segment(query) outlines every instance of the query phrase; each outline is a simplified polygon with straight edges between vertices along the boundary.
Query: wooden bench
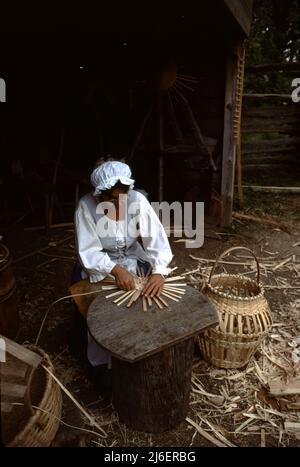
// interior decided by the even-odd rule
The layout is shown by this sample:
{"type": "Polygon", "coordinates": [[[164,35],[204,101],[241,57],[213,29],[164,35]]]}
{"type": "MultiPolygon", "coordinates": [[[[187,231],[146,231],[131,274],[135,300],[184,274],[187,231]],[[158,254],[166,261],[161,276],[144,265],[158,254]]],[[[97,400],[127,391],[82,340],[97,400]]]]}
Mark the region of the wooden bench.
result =
{"type": "Polygon", "coordinates": [[[194,337],[206,329],[218,324],[217,314],[213,306],[203,294],[191,287],[187,287],[186,293],[180,301],[170,303],[168,308],[158,310],[154,304],[144,313],[141,301],[136,302],[129,310],[125,305],[117,306],[100,293],[90,306],[87,315],[88,329],[95,340],[100,346],[110,352],[112,356],[113,386],[113,403],[121,421],[133,429],[146,432],[159,433],[176,427],[186,416],[189,402],[194,344],[194,337]]]}

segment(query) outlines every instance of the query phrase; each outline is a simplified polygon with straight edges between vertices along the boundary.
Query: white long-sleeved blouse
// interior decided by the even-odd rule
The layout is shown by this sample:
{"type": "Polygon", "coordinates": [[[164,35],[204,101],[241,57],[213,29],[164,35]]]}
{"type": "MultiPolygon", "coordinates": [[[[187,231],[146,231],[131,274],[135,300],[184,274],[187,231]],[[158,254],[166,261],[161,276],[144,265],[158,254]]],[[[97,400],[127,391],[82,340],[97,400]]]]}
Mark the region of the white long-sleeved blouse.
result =
{"type": "Polygon", "coordinates": [[[168,266],[172,259],[172,253],[166,233],[157,215],[147,199],[143,194],[134,190],[130,190],[127,197],[129,213],[126,220],[115,221],[105,216],[99,207],[95,198],[89,194],[80,199],[75,215],[76,239],[79,260],[84,270],[82,278],[89,277],[90,282],[99,282],[110,273],[116,264],[120,264],[131,272],[136,272],[136,266],[137,260],[149,262],[152,266],[152,273],[167,275],[170,271],[168,266]],[[133,222],[137,225],[141,243],[128,227],[133,222]],[[135,206],[134,211],[129,206],[135,206]]]}

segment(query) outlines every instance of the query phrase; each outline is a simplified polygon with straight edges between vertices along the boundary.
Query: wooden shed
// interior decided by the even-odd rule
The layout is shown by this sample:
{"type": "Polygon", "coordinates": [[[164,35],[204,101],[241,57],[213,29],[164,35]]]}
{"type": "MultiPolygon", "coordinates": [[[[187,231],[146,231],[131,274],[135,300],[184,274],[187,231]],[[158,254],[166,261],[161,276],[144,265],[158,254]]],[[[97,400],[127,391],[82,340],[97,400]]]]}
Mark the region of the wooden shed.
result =
{"type": "Polygon", "coordinates": [[[164,36],[161,30],[158,45],[161,64],[157,80],[158,95],[155,109],[149,105],[149,113],[145,113],[128,159],[132,163],[144,185],[148,186],[145,177],[155,180],[158,200],[176,201],[205,201],[206,211],[216,216],[224,227],[231,224],[236,164],[240,171],[240,130],[245,54],[244,43],[250,32],[252,16],[252,0],[225,0],[221,1],[201,2],[200,13],[189,11],[180,17],[182,24],[167,22],[164,36]],[[156,118],[155,137],[153,131],[146,131],[151,119],[156,118]]]}
{"type": "MultiPolygon", "coordinates": [[[[86,9],[77,18],[69,12],[44,16],[38,24],[31,21],[2,25],[1,40],[6,46],[2,52],[0,74],[7,84],[7,101],[0,109],[1,132],[4,136],[0,143],[2,152],[10,162],[16,158],[25,163],[31,158],[47,159],[45,152],[53,158],[51,169],[42,171],[48,182],[58,182],[64,177],[56,167],[66,165],[86,178],[96,158],[109,153],[115,156],[125,157],[132,166],[137,185],[150,193],[150,200],[182,201],[204,201],[207,211],[214,212],[224,226],[231,223],[236,156],[239,152],[239,127],[243,80],[244,51],[243,44],[250,31],[252,12],[252,0],[209,0],[201,2],[191,2],[170,8],[165,5],[158,10],[149,6],[133,12],[126,6],[122,11],[98,14],[86,9]]],[[[72,183],[74,177],[65,175],[63,188],[72,183]]]]}

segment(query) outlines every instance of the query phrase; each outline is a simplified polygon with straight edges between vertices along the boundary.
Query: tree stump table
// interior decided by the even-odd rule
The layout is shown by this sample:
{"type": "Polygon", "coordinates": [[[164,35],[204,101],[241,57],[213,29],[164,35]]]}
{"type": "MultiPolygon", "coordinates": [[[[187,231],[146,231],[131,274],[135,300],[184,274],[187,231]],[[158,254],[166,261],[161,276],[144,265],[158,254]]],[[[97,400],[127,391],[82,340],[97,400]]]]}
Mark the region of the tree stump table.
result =
{"type": "Polygon", "coordinates": [[[179,302],[170,302],[168,308],[158,309],[155,304],[149,307],[147,312],[143,311],[141,299],[127,309],[126,304],[118,306],[101,294],[90,305],[87,316],[88,330],[99,345],[111,353],[112,357],[113,403],[121,421],[131,428],[140,431],[158,433],[174,428],[185,419],[188,408],[191,380],[194,339],[201,331],[218,324],[218,318],[214,307],[203,294],[191,287],[187,287],[185,295],[179,302]]]}

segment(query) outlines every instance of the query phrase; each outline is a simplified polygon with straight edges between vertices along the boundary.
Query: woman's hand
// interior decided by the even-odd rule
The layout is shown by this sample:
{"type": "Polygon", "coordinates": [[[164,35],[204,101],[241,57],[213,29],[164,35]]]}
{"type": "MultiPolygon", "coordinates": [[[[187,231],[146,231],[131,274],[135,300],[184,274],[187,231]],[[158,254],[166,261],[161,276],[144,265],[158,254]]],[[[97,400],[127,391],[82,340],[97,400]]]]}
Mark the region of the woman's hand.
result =
{"type": "Polygon", "coordinates": [[[134,290],[135,286],[133,275],[124,268],[118,265],[116,265],[112,270],[111,272],[114,276],[116,280],[116,285],[120,288],[127,291],[134,290]]]}
{"type": "Polygon", "coordinates": [[[159,296],[161,294],[164,284],[164,279],[162,275],[160,274],[153,274],[149,277],[148,281],[145,286],[142,293],[145,297],[149,296],[151,297],[155,296],[159,296]]]}

